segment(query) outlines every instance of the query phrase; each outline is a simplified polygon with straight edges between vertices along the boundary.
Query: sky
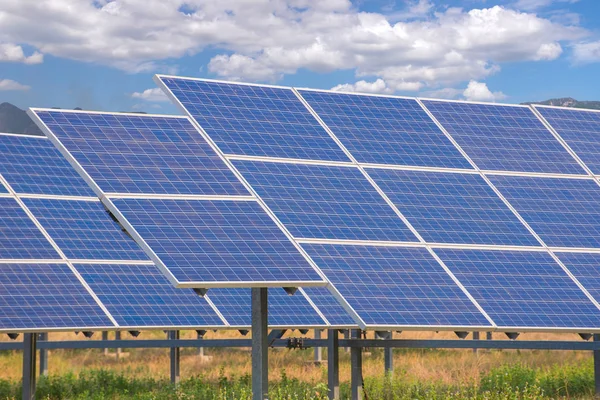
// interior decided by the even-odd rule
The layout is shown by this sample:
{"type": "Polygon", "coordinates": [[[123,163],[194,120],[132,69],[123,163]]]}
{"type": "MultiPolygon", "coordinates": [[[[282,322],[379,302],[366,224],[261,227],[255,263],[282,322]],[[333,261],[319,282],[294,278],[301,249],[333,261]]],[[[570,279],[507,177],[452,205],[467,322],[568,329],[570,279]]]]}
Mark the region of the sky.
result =
{"type": "Polygon", "coordinates": [[[286,0],[0,0],[0,102],[7,101],[21,107],[55,107],[110,111],[143,111],[155,113],[179,113],[151,80],[155,73],[290,86],[426,97],[512,103],[570,96],[580,100],[600,100],[600,0],[588,0],[286,0]]]}

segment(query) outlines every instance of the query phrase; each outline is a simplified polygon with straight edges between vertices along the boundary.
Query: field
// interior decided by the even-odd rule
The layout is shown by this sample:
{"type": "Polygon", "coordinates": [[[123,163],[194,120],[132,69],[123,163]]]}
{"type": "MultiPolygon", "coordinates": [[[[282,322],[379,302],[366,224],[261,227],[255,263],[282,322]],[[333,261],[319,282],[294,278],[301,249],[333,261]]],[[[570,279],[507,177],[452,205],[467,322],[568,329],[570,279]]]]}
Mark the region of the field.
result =
{"type": "MultiPolygon", "coordinates": [[[[385,377],[383,370],[383,354],[381,349],[367,349],[363,361],[363,374],[367,399],[525,399],[548,398],[593,398],[594,377],[591,353],[570,351],[480,351],[475,353],[471,350],[394,350],[394,374],[385,377]]],[[[51,399],[251,399],[250,352],[245,349],[206,349],[204,353],[212,359],[201,359],[196,349],[182,349],[181,368],[181,383],[175,388],[169,383],[169,358],[167,349],[125,349],[118,361],[112,351],[106,356],[102,350],[54,350],[49,354],[49,377],[38,381],[38,398],[51,399]]],[[[327,366],[313,364],[313,350],[271,349],[270,354],[270,379],[271,399],[327,398],[327,366]]],[[[0,399],[20,398],[21,352],[7,351],[0,353],[0,399]]],[[[349,354],[342,349],[340,353],[340,375],[342,398],[348,398],[350,377],[349,354]]],[[[519,338],[526,340],[580,340],[577,335],[563,334],[524,334],[519,338]]],[[[415,333],[405,332],[395,338],[456,338],[452,333],[415,333]]],[[[71,333],[55,333],[50,335],[50,340],[71,340],[76,337],[71,333]]],[[[208,333],[207,339],[221,337],[240,337],[237,332],[208,333]]],[[[165,337],[162,332],[143,332],[140,339],[165,337]]],[[[194,338],[195,332],[182,332],[182,337],[194,338]]],[[[504,335],[494,334],[495,339],[505,339],[504,335]]]]}

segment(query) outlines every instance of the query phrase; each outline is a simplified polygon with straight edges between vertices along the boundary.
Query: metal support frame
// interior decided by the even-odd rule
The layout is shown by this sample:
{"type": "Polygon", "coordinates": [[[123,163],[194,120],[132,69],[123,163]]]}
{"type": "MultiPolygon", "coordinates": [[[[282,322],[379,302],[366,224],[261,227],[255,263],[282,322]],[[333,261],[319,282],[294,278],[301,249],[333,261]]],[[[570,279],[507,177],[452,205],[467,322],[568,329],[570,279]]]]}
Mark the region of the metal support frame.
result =
{"type": "Polygon", "coordinates": [[[264,400],[268,398],[268,315],[268,288],[252,288],[251,290],[252,344],[252,386],[253,400],[264,400]]]}
{"type": "MultiPolygon", "coordinates": [[[[351,347],[351,400],[362,400],[364,396],[363,390],[362,371],[362,347],[351,347]]],[[[352,339],[360,339],[361,330],[352,329],[352,339]]]]}
{"type": "Polygon", "coordinates": [[[486,335],[486,339],[488,340],[492,340],[492,332],[487,332],[486,335]]]}
{"type": "MultiPolygon", "coordinates": [[[[322,355],[322,347],[315,347],[314,350],[314,362],[315,364],[319,364],[323,362],[322,355]]],[[[321,339],[321,330],[319,329],[315,329],[314,332],[314,338],[318,340],[319,339],[321,339]]]]}
{"type": "MultiPolygon", "coordinates": [[[[121,339],[121,332],[119,331],[115,331],[115,341],[120,341],[121,339]]],[[[122,348],[118,347],[116,349],[116,356],[115,356],[117,361],[120,359],[121,349],[122,348]]]]}
{"type": "Polygon", "coordinates": [[[393,348],[391,347],[386,347],[388,348],[384,348],[384,370],[386,375],[392,375],[394,367],[393,366],[393,348]]]}
{"type": "Polygon", "coordinates": [[[25,333],[23,340],[23,369],[22,392],[22,400],[31,400],[35,399],[36,383],[36,351],[37,333],[25,333]]]}
{"type": "MultiPolygon", "coordinates": [[[[48,374],[48,350],[46,349],[40,349],[39,352],[39,375],[42,376],[47,376],[48,374]]],[[[48,334],[47,332],[45,333],[40,333],[38,336],[38,343],[42,341],[48,341],[48,334]]]]}
{"type": "MultiPolygon", "coordinates": [[[[473,340],[479,340],[480,338],[480,333],[478,331],[474,331],[473,334],[473,340]]],[[[477,348],[473,348],[473,352],[476,353],[477,353],[478,349],[477,348]]]]}
{"type": "Polygon", "coordinates": [[[338,330],[334,329],[329,329],[327,335],[327,353],[328,373],[328,377],[329,399],[335,400],[339,400],[340,393],[339,384],[339,343],[338,330]]]}
{"type": "MultiPolygon", "coordinates": [[[[200,358],[204,357],[205,353],[204,352],[204,348],[203,346],[199,346],[198,349],[198,355],[200,358]]],[[[197,339],[199,340],[203,340],[204,335],[199,332],[197,332],[197,339]]]]}
{"type": "MultiPolygon", "coordinates": [[[[596,397],[600,397],[600,350],[594,350],[593,353],[594,372],[595,388],[595,393],[596,397]]],[[[600,334],[594,334],[593,337],[594,342],[600,342],[600,334]]]]}
{"type": "MultiPolygon", "coordinates": [[[[102,341],[107,341],[108,339],[108,332],[106,331],[102,331],[102,338],[101,336],[102,341]]],[[[106,346],[103,350],[105,356],[108,355],[108,349],[106,346]]]]}
{"type": "MultiPolygon", "coordinates": [[[[171,383],[175,385],[179,384],[180,376],[180,347],[171,347],[170,352],[170,375],[171,383]]],[[[180,340],[180,331],[168,331],[168,338],[172,340],[180,340]]]]}

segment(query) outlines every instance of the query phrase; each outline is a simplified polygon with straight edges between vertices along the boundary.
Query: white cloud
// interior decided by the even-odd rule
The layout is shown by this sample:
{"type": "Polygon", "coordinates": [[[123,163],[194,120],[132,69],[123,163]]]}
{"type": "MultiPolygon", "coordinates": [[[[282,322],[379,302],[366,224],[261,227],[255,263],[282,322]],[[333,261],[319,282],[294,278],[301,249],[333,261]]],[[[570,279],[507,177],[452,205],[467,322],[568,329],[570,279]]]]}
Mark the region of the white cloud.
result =
{"type": "Polygon", "coordinates": [[[359,82],[366,79],[381,79],[389,91],[433,89],[473,79],[480,80],[498,71],[502,63],[531,60],[540,61],[559,57],[563,44],[583,37],[587,32],[582,29],[563,25],[535,15],[497,6],[467,11],[453,7],[434,13],[431,0],[410,0],[404,16],[359,11],[349,0],[280,0],[264,1],[242,0],[179,0],[101,0],[2,0],[0,7],[0,41],[29,44],[45,54],[108,65],[132,72],[148,72],[168,68],[177,58],[196,54],[207,48],[219,51],[208,64],[208,70],[217,76],[229,79],[260,81],[275,81],[300,69],[322,72],[353,69],[359,82]]]}
{"type": "Polygon", "coordinates": [[[444,88],[436,90],[422,92],[421,95],[423,97],[437,99],[456,99],[463,94],[464,90],[460,89],[452,88],[444,88]]]}
{"type": "Polygon", "coordinates": [[[334,87],[330,90],[338,91],[349,92],[374,93],[392,93],[394,90],[390,89],[382,79],[378,79],[372,82],[368,82],[364,80],[361,80],[353,84],[341,84],[334,87]]]}
{"type": "Polygon", "coordinates": [[[483,82],[479,82],[472,80],[468,84],[467,88],[463,91],[463,95],[466,100],[475,101],[489,102],[493,102],[501,100],[507,97],[504,93],[500,92],[491,92],[487,86],[487,84],[483,82]]]}
{"type": "Polygon", "coordinates": [[[150,88],[152,89],[147,89],[142,92],[136,92],[132,93],[131,97],[135,99],[141,99],[145,101],[154,102],[165,102],[169,100],[165,93],[159,88],[150,88]]]}
{"type": "Polygon", "coordinates": [[[4,61],[9,62],[18,62],[28,64],[39,64],[43,62],[43,53],[35,52],[29,56],[26,56],[21,46],[9,43],[0,43],[0,62],[4,61]]]}
{"type": "Polygon", "coordinates": [[[7,79],[0,79],[0,91],[26,91],[30,89],[32,87],[25,85],[21,84],[13,80],[7,79]]]}
{"type": "Polygon", "coordinates": [[[576,44],[573,48],[573,57],[576,63],[587,63],[600,62],[600,41],[595,41],[593,42],[584,43],[576,44]]]}

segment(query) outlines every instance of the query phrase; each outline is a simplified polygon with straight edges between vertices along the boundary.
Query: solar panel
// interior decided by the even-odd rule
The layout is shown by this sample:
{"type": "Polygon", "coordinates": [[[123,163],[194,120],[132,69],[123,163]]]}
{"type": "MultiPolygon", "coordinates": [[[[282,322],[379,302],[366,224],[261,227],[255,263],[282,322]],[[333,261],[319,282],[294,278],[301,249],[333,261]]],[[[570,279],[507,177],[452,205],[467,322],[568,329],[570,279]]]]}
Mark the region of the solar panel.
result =
{"type": "MultiPolygon", "coordinates": [[[[311,327],[322,326],[327,325],[302,294],[298,292],[292,296],[288,295],[282,288],[271,288],[268,292],[268,324],[272,327],[276,326],[287,327],[300,327],[304,326],[311,327]]],[[[208,291],[210,299],[220,311],[231,326],[236,326],[247,327],[251,326],[251,293],[250,289],[244,288],[223,288],[208,291]]]]}
{"type": "Polygon", "coordinates": [[[548,246],[555,247],[589,247],[596,248],[600,247],[600,187],[591,179],[578,179],[505,176],[490,176],[490,179],[548,246]]]}
{"type": "Polygon", "coordinates": [[[202,282],[210,284],[245,282],[301,281],[309,277],[316,281],[321,279],[310,265],[257,203],[253,201],[235,201],[140,199],[115,199],[114,204],[155,253],[159,259],[180,282],[202,282]]]}
{"type": "Polygon", "coordinates": [[[311,300],[319,309],[331,325],[345,327],[352,327],[357,325],[353,318],[350,315],[342,306],[339,301],[331,293],[328,288],[322,287],[307,287],[302,289],[311,300]]]}
{"type": "Polygon", "coordinates": [[[481,177],[473,174],[444,173],[382,169],[368,169],[369,174],[427,242],[447,243],[539,246],[538,242],[481,177]]]}
{"type": "Polygon", "coordinates": [[[104,192],[189,195],[248,195],[247,191],[239,181],[191,124],[187,118],[162,116],[75,112],[66,112],[55,110],[40,110],[35,113],[58,139],[104,192]]]}
{"type": "Polygon", "coordinates": [[[292,234],[298,238],[315,238],[398,241],[417,241],[415,237],[357,168],[251,161],[236,161],[234,165],[292,234]]]}
{"type": "Polygon", "coordinates": [[[18,331],[34,329],[61,329],[87,327],[105,328],[114,328],[113,324],[65,264],[35,264],[1,263],[0,268],[0,330],[18,331]]]}
{"type": "Polygon", "coordinates": [[[299,90],[300,94],[357,160],[362,163],[371,163],[472,169],[471,165],[445,136],[416,100],[394,97],[352,94],[307,90],[299,90]]]}
{"type": "Polygon", "coordinates": [[[178,289],[171,285],[155,265],[133,265],[125,264],[77,264],[76,268],[121,326],[140,327],[220,327],[225,324],[205,300],[194,293],[192,289],[178,289]]]}
{"type": "Polygon", "coordinates": [[[321,268],[325,274],[367,325],[376,326],[458,326],[470,327],[491,325],[484,316],[460,289],[427,250],[422,248],[371,246],[303,244],[303,247],[321,268]]]}
{"type": "Polygon", "coordinates": [[[155,81],[166,91],[172,93],[182,107],[210,136],[224,153],[228,154],[336,161],[350,161],[345,154],[311,114],[290,88],[286,88],[229,83],[167,76],[156,76],[155,81]]]}
{"type": "Polygon", "coordinates": [[[594,174],[600,174],[600,112],[589,110],[534,106],[536,109],[546,120],[587,166],[591,169],[594,174]]]}
{"type": "MultiPolygon", "coordinates": [[[[56,149],[51,142],[40,136],[35,136],[4,134],[0,134],[0,173],[10,184],[17,193],[76,196],[96,196],[93,192],[62,155],[56,149]]],[[[4,188],[0,186],[0,192],[7,192],[4,188]]]]}
{"type": "Polygon", "coordinates": [[[441,101],[423,100],[424,105],[443,126],[470,157],[481,169],[490,170],[576,174],[584,174],[585,172],[574,159],[528,107],[441,101]]]}
{"type": "Polygon", "coordinates": [[[17,202],[15,199],[0,197],[0,259],[48,259],[57,260],[61,258],[49,242],[17,202]]]}
{"type": "Polygon", "coordinates": [[[436,252],[500,328],[510,327],[525,328],[594,328],[600,325],[600,312],[553,259],[547,252],[478,250],[436,249],[436,252]]]}
{"type": "Polygon", "coordinates": [[[596,301],[600,301],[600,254],[590,253],[574,253],[568,252],[563,253],[557,252],[556,254],[561,261],[590,294],[593,296],[596,301]]]}
{"type": "Polygon", "coordinates": [[[5,194],[9,193],[5,186],[0,182],[0,194],[5,194]]]}
{"type": "Polygon", "coordinates": [[[22,200],[69,259],[118,260],[149,260],[145,253],[140,249],[136,242],[125,234],[118,224],[111,219],[100,201],[88,201],[26,198],[22,200]]]}

